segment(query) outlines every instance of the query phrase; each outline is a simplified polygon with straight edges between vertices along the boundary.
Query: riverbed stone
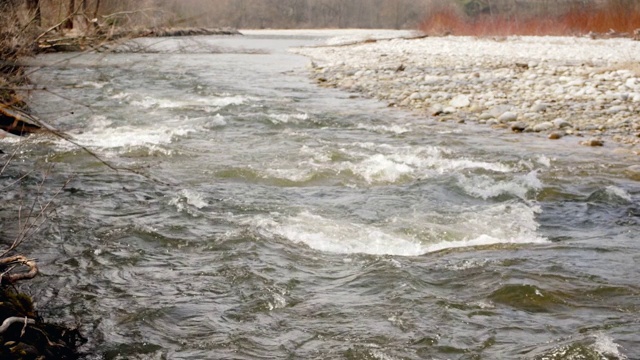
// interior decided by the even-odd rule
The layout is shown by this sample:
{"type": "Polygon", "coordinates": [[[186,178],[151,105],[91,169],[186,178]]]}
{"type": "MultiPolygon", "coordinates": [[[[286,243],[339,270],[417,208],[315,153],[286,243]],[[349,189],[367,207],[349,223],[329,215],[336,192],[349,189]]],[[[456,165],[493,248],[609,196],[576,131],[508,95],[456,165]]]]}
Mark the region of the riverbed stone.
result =
{"type": "Polygon", "coordinates": [[[550,122],[543,122],[533,126],[533,131],[537,132],[546,131],[551,129],[554,128],[554,124],[550,122]]]}
{"type": "Polygon", "coordinates": [[[629,109],[625,106],[621,105],[615,105],[617,106],[613,106],[606,110],[606,113],[611,114],[611,115],[619,113],[623,111],[627,111],[629,109]]]}
{"type": "MultiPolygon", "coordinates": [[[[487,111],[487,115],[488,114],[497,119],[502,115],[507,112],[511,111],[512,107],[513,106],[507,105],[496,105],[487,111]]],[[[485,104],[489,106],[491,102],[487,101],[485,104]]]]}
{"type": "Polygon", "coordinates": [[[545,112],[547,109],[548,108],[546,104],[539,103],[532,106],[530,110],[533,112],[539,113],[540,112],[545,112]]]}
{"type": "Polygon", "coordinates": [[[592,138],[580,142],[581,145],[595,147],[603,146],[604,145],[604,141],[600,139],[596,138],[592,138]]]}
{"type": "MultiPolygon", "coordinates": [[[[556,131],[562,135],[596,136],[640,147],[640,140],[634,136],[640,130],[634,127],[640,102],[640,77],[629,62],[637,63],[640,59],[640,51],[629,52],[624,57],[618,49],[633,45],[608,42],[592,42],[582,38],[556,39],[553,43],[537,38],[520,38],[502,42],[479,39],[469,40],[456,37],[430,37],[425,39],[370,43],[343,47],[307,48],[295,50],[313,58],[329,84],[341,84],[335,79],[341,76],[349,76],[356,82],[348,89],[406,107],[434,114],[450,112],[454,122],[462,118],[496,127],[498,121],[509,130],[517,121],[525,124],[524,131],[545,132],[556,131]],[[405,70],[397,72],[398,63],[406,66],[405,70]],[[442,108],[435,109],[431,104],[441,104],[442,108]],[[491,51],[478,51],[479,47],[491,51]],[[529,66],[514,66],[515,63],[529,66]]],[[[518,124],[513,128],[520,132],[523,124],[518,124]]]]}
{"type": "Polygon", "coordinates": [[[498,121],[502,123],[512,122],[517,120],[518,116],[517,113],[509,111],[507,111],[498,117],[498,121]]]}
{"type": "Polygon", "coordinates": [[[548,136],[548,139],[555,140],[562,138],[564,134],[560,132],[556,131],[553,131],[555,132],[551,132],[548,136]]]}
{"type": "Polygon", "coordinates": [[[457,95],[450,100],[449,104],[454,107],[457,108],[462,108],[467,107],[471,104],[470,99],[468,95],[460,94],[461,95],[457,95]]]}
{"type": "Polygon", "coordinates": [[[523,132],[527,127],[527,125],[525,123],[521,121],[516,121],[518,122],[513,122],[510,127],[513,132],[523,132]]]}
{"type": "Polygon", "coordinates": [[[561,129],[569,127],[572,127],[572,124],[567,121],[563,118],[557,118],[553,120],[553,123],[555,127],[561,129]]]}

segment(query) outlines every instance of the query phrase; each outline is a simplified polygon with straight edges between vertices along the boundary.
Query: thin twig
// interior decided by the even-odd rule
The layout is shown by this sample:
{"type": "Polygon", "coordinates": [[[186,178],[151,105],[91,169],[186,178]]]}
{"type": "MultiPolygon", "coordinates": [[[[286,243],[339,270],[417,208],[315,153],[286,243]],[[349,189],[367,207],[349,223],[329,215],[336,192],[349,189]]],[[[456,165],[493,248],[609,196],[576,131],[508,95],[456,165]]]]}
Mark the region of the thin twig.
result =
{"type": "MultiPolygon", "coordinates": [[[[5,250],[0,256],[1,258],[19,246],[23,242],[38,231],[45,222],[47,215],[47,211],[53,202],[53,201],[68,184],[73,178],[69,178],[57,191],[41,210],[32,222],[25,221],[25,225],[20,225],[20,230],[11,246],[5,250]]],[[[19,217],[21,217],[21,210],[22,206],[20,205],[19,217]]],[[[39,188],[38,193],[42,192],[41,188],[39,188]]],[[[33,213],[33,205],[30,214],[33,213]]],[[[2,264],[2,259],[0,259],[0,264],[2,264]]],[[[32,202],[35,204],[37,199],[32,202]]],[[[20,219],[19,223],[21,223],[20,219]]]]}

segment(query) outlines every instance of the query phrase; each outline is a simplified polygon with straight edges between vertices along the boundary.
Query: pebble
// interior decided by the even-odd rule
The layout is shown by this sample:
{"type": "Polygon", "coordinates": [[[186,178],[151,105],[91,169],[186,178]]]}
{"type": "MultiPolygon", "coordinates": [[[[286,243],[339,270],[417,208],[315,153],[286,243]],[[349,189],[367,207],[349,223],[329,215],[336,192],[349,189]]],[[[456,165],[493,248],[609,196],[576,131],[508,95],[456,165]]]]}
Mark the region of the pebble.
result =
{"type": "Polygon", "coordinates": [[[626,111],[627,109],[627,107],[626,106],[618,105],[617,106],[613,106],[606,110],[608,111],[605,111],[609,114],[616,114],[622,111],[626,111]]]}
{"type": "Polygon", "coordinates": [[[563,134],[559,132],[553,132],[549,134],[548,138],[554,140],[559,139],[563,137],[563,134]]]}
{"type": "Polygon", "coordinates": [[[527,125],[523,122],[513,122],[511,126],[511,130],[514,132],[524,132],[527,127],[527,125]]]}
{"type": "Polygon", "coordinates": [[[547,105],[545,104],[536,104],[531,107],[531,111],[534,112],[538,113],[541,112],[545,112],[547,109],[547,105]]]}
{"type": "Polygon", "coordinates": [[[469,106],[471,102],[470,101],[469,96],[461,94],[452,98],[450,102],[449,103],[450,105],[456,108],[462,108],[467,107],[469,106]]]}
{"type": "Polygon", "coordinates": [[[542,122],[544,123],[540,123],[533,126],[533,131],[538,132],[549,130],[553,128],[554,128],[554,124],[550,122],[542,122]]]}
{"type": "Polygon", "coordinates": [[[568,127],[572,127],[572,125],[564,119],[562,118],[558,118],[553,120],[553,125],[557,128],[562,129],[568,127]]]}
{"type": "Polygon", "coordinates": [[[502,123],[511,122],[516,121],[518,117],[519,116],[515,113],[510,111],[507,111],[500,115],[497,120],[502,123]]]}
{"type": "Polygon", "coordinates": [[[583,141],[580,142],[581,145],[595,147],[603,146],[605,142],[599,139],[593,138],[591,139],[590,139],[583,141]]]}

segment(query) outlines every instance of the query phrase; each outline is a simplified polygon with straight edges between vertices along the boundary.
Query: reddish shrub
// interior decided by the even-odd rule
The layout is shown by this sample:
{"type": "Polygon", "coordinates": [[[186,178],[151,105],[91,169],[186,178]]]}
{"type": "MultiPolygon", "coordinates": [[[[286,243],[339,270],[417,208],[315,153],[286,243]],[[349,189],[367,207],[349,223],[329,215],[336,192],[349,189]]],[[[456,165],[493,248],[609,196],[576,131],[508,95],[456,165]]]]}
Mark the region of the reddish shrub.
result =
{"type": "Polygon", "coordinates": [[[420,26],[421,30],[429,34],[440,35],[447,34],[478,36],[535,35],[574,35],[585,34],[590,32],[605,33],[611,31],[633,33],[634,30],[640,28],[640,5],[628,0],[608,0],[603,6],[573,6],[560,15],[544,15],[518,14],[512,15],[499,13],[494,15],[484,14],[473,16],[468,16],[458,9],[450,6],[433,8],[420,26]]]}

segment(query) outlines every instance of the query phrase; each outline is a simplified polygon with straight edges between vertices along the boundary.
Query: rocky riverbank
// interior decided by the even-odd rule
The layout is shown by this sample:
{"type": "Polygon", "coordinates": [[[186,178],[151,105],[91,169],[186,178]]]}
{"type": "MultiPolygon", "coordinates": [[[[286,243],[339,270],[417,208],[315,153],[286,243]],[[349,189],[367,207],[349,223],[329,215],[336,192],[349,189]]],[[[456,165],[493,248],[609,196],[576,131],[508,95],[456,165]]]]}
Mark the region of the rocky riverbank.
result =
{"type": "Polygon", "coordinates": [[[636,154],[640,154],[640,42],[625,38],[621,39],[594,40],[589,38],[561,37],[503,37],[483,38],[450,36],[408,39],[372,40],[346,46],[338,44],[295,49],[295,52],[310,57],[313,61],[312,77],[320,84],[360,93],[398,107],[409,108],[441,121],[484,124],[505,131],[538,133],[551,139],[571,137],[579,144],[593,146],[613,144],[636,154]]]}

